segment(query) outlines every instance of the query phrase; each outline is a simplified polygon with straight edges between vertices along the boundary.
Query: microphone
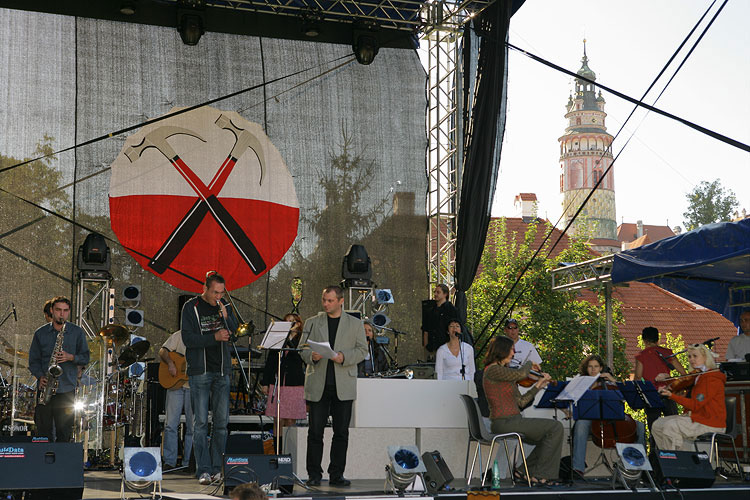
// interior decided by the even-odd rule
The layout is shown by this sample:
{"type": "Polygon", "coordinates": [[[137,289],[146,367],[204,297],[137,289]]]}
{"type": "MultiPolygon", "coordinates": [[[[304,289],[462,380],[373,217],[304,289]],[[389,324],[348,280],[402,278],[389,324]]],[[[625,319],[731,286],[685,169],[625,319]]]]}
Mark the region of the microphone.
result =
{"type": "MultiPolygon", "coordinates": [[[[715,341],[721,338],[719,337],[718,336],[711,339],[707,340],[703,342],[702,343],[710,348],[715,341]]],[[[15,313],[15,307],[14,309],[14,315],[15,313]]]]}
{"type": "Polygon", "coordinates": [[[17,323],[17,314],[16,309],[14,303],[12,303],[12,308],[14,319],[17,323]]]}

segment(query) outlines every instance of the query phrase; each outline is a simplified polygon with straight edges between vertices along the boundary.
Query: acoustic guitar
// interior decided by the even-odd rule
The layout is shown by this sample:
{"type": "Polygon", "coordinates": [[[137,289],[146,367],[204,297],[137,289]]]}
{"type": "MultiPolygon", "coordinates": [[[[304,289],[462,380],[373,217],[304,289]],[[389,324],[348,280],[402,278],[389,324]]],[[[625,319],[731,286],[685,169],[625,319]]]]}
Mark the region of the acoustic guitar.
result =
{"type": "Polygon", "coordinates": [[[166,389],[176,389],[182,387],[183,384],[189,380],[186,371],[187,367],[186,358],[182,355],[174,351],[170,351],[166,354],[172,360],[176,367],[177,372],[175,376],[172,376],[169,371],[168,365],[162,359],[159,366],[158,377],[160,385],[166,389]]]}

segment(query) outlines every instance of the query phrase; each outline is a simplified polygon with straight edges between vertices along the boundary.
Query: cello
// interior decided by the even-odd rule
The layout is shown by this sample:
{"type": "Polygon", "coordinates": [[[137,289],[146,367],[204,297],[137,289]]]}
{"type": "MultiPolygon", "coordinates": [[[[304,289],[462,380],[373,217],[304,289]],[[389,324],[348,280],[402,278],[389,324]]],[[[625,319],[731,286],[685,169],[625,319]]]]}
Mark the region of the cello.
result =
{"type": "MultiPolygon", "coordinates": [[[[615,448],[615,443],[635,443],[637,440],[637,425],[634,419],[630,415],[625,414],[625,420],[593,420],[591,427],[591,434],[593,442],[600,448],[615,448]]],[[[608,390],[608,384],[614,385],[614,389],[617,389],[615,383],[604,380],[600,380],[600,385],[599,389],[608,390]]],[[[605,368],[604,372],[608,369],[605,368]]]]}

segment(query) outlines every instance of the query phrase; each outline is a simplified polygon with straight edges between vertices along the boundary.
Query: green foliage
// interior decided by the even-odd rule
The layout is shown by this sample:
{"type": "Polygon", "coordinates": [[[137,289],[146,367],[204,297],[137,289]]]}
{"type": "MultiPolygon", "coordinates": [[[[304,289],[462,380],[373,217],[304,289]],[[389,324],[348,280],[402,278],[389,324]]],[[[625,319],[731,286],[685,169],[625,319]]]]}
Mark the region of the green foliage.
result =
{"type": "Polygon", "coordinates": [[[739,205],[734,193],[731,189],[725,189],[721,184],[718,178],[712,182],[703,181],[690,192],[686,195],[688,202],[688,207],[687,211],[683,213],[685,227],[689,231],[710,223],[723,222],[731,220],[732,211],[736,209],[739,205]]]}
{"type": "MultiPolygon", "coordinates": [[[[483,346],[487,338],[495,331],[502,335],[502,327],[499,323],[503,313],[517,300],[512,315],[520,319],[520,329],[524,338],[535,344],[544,362],[543,369],[551,374],[554,379],[563,379],[576,374],[580,363],[587,354],[596,353],[606,358],[606,325],[603,295],[585,295],[592,300],[582,300],[577,292],[552,291],[550,271],[562,262],[578,262],[590,259],[592,255],[584,239],[571,239],[568,248],[553,259],[546,258],[547,250],[553,242],[552,237],[523,276],[498,315],[490,324],[485,334],[476,340],[478,346],[483,346]]],[[[548,223],[529,224],[521,243],[517,243],[516,235],[508,231],[504,218],[491,222],[481,263],[482,270],[469,292],[468,322],[476,337],[489,320],[492,314],[534,253],[536,233],[551,230],[548,223]]],[[[619,335],[615,325],[613,334],[614,368],[615,375],[622,378],[631,372],[625,357],[625,340],[619,335]]],[[[613,304],[613,324],[621,323],[623,318],[616,300],[613,304]]]]}

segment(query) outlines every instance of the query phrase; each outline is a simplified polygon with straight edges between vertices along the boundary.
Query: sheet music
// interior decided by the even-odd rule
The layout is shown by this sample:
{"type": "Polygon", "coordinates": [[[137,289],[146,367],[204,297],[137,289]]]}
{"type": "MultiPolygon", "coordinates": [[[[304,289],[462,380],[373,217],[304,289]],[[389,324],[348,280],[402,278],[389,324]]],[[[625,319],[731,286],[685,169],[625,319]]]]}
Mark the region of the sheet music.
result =
{"type": "Polygon", "coordinates": [[[570,381],[565,388],[558,396],[555,400],[562,401],[570,401],[577,402],[587,390],[589,390],[599,377],[599,375],[594,376],[577,376],[570,381]]]}
{"type": "Polygon", "coordinates": [[[260,347],[266,349],[280,349],[283,347],[293,323],[284,321],[276,322],[272,321],[265,334],[261,343],[260,347]]]}
{"type": "Polygon", "coordinates": [[[316,342],[308,339],[307,343],[308,343],[311,349],[321,355],[325,358],[329,359],[333,359],[337,354],[331,347],[329,341],[321,342],[316,342]]]}

